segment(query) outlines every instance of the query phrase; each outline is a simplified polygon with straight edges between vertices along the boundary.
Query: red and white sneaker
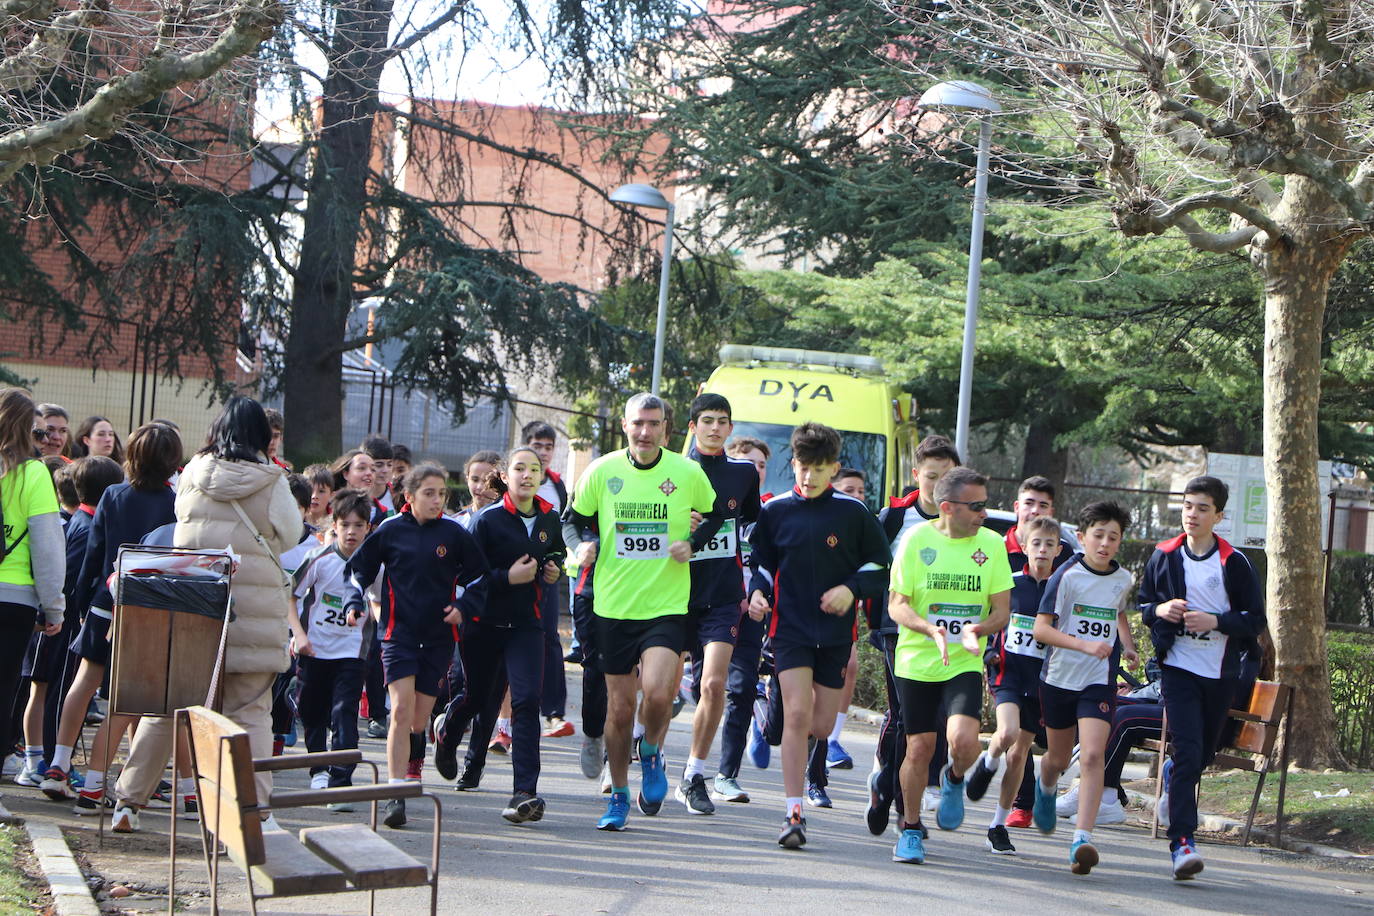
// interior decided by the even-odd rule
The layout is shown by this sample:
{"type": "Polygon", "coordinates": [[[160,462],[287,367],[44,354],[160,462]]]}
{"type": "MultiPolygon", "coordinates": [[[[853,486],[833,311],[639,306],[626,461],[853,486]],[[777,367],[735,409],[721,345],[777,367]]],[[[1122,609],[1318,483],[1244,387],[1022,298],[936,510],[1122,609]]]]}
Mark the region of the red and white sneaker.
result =
{"type": "Polygon", "coordinates": [[[546,728],[541,735],[547,738],[561,738],[571,736],[575,734],[575,728],[571,723],[559,717],[552,717],[546,720],[547,724],[546,728]]]}
{"type": "Polygon", "coordinates": [[[45,773],[42,781],[39,785],[42,792],[53,800],[62,801],[74,799],[78,793],[71,787],[68,772],[56,766],[51,766],[45,773]]]}
{"type": "Polygon", "coordinates": [[[422,774],[424,758],[416,758],[409,761],[405,778],[409,780],[414,780],[418,781],[422,780],[422,774]]]}
{"type": "Polygon", "coordinates": [[[1013,808],[1008,817],[1005,825],[1010,828],[1028,828],[1032,826],[1032,812],[1026,809],[1013,808]]]}
{"type": "Polygon", "coordinates": [[[489,746],[489,753],[504,755],[509,753],[512,741],[510,734],[497,730],[489,746]]]}

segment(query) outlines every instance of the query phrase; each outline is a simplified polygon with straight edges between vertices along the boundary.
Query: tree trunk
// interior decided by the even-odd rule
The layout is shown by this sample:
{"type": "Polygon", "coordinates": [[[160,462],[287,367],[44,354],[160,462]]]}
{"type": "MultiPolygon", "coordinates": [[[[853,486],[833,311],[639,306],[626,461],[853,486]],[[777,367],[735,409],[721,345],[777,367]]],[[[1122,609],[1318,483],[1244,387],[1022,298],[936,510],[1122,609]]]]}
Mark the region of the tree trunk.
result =
{"type": "Polygon", "coordinates": [[[1290,211],[1284,223],[1295,227],[1292,243],[1254,258],[1265,281],[1264,425],[1264,464],[1268,493],[1267,554],[1269,558],[1266,601],[1270,630],[1276,644],[1278,680],[1296,689],[1290,728],[1290,759],[1304,767],[1340,766],[1343,762],[1337,745],[1326,650],[1322,587],[1323,564],[1317,441],[1317,423],[1321,382],[1320,343],[1329,283],[1349,243],[1322,230],[1319,208],[1305,209],[1315,195],[1294,189],[1290,178],[1285,203],[1290,211]]]}
{"type": "Polygon", "coordinates": [[[326,460],[341,452],[342,406],[342,351],[347,319],[353,303],[353,279],[372,152],[373,124],[378,107],[378,85],[385,62],[392,0],[351,0],[338,6],[320,109],[320,126],[312,171],[299,260],[295,275],[284,371],[286,452],[300,459],[326,460]]]}
{"type": "Polygon", "coordinates": [[[1064,484],[1068,469],[1068,450],[1056,449],[1053,443],[1058,432],[1046,423],[1032,422],[1028,427],[1024,449],[1021,473],[1023,479],[1036,475],[1046,476],[1056,488],[1058,506],[1066,508],[1064,484]]]}

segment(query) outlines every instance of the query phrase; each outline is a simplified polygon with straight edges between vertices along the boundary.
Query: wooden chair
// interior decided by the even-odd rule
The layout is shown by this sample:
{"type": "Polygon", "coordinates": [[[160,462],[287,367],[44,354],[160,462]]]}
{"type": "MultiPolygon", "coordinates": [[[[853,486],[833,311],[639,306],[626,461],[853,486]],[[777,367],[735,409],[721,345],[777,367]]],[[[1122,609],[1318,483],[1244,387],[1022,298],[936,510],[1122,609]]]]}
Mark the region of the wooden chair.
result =
{"type": "MultiPolygon", "coordinates": [[[[201,706],[177,710],[177,730],[186,728],[199,799],[199,818],[206,865],[210,876],[212,914],[218,913],[220,847],[246,875],[251,912],[256,914],[257,899],[354,891],[369,892],[369,913],[374,914],[376,890],[430,885],[430,916],[437,913],[441,805],[419,782],[364,785],[317,790],[273,791],[266,805],[258,800],[254,772],[362,763],[361,751],[345,751],[253,760],[246,731],[225,717],[201,706]],[[378,801],[428,797],[434,806],[431,860],[428,867],[376,833],[378,801]],[[371,823],[304,828],[299,839],[283,830],[263,831],[262,815],[271,809],[325,805],[336,802],[371,803],[371,823]]],[[[168,914],[175,908],[176,816],[172,817],[168,914]]]]}
{"type": "MultiPolygon", "coordinates": [[[[1242,846],[1247,846],[1266,777],[1277,766],[1280,781],[1273,843],[1280,846],[1285,801],[1288,752],[1288,721],[1292,706],[1292,687],[1275,682],[1255,681],[1246,710],[1231,709],[1228,715],[1228,729],[1233,733],[1229,743],[1220,748],[1210,764],[1213,769],[1237,769],[1255,773],[1257,780],[1242,839],[1242,846]],[[1274,752],[1276,744],[1280,744],[1279,758],[1276,765],[1274,752]]],[[[1172,746],[1164,738],[1157,741],[1146,741],[1144,746],[1157,750],[1156,789],[1151,829],[1153,838],[1159,835],[1158,807],[1163,793],[1164,761],[1172,746]]],[[[1168,736],[1167,709],[1162,723],[1161,736],[1168,736]]]]}

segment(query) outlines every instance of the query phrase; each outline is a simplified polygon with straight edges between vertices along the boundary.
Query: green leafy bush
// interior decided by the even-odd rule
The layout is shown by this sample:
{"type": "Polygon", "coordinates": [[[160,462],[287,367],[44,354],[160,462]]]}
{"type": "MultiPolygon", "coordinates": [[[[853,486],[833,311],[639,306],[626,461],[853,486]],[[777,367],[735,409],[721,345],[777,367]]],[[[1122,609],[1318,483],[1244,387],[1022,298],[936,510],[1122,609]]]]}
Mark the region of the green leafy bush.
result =
{"type": "Polygon", "coordinates": [[[1338,551],[1332,555],[1327,585],[1326,606],[1326,617],[1329,622],[1374,626],[1374,556],[1358,552],[1338,551]]]}
{"type": "Polygon", "coordinates": [[[1332,697],[1337,723],[1337,739],[1341,751],[1351,766],[1359,768],[1374,768],[1374,635],[1330,630],[1328,634],[1328,658],[1331,675],[1332,697]]]}

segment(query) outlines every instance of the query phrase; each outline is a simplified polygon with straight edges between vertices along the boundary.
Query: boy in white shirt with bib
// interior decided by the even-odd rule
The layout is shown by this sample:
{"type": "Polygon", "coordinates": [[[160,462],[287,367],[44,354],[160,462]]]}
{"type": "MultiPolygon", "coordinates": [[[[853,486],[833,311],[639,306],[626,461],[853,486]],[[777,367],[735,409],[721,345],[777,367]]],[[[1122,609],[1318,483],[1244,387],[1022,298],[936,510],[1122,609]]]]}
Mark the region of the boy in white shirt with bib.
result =
{"type": "Polygon", "coordinates": [[[1161,664],[1161,687],[1173,752],[1163,774],[1168,794],[1168,821],[1173,877],[1177,880],[1191,879],[1204,868],[1192,834],[1197,825],[1196,791],[1202,771],[1214,755],[1230,707],[1247,703],[1248,697],[1237,697],[1242,654],[1252,650],[1267,624],[1260,582],[1247,557],[1212,532],[1223,514],[1229,493],[1224,481],[1204,475],[1186,484],[1182,514],[1184,533],[1158,545],[1143,574],[1138,598],[1144,622],[1150,627],[1156,655],[1161,664]]]}

